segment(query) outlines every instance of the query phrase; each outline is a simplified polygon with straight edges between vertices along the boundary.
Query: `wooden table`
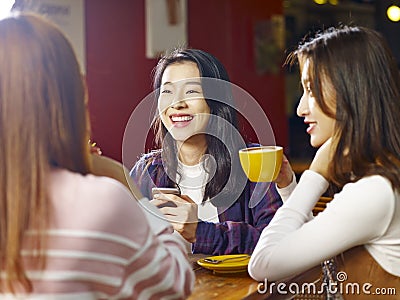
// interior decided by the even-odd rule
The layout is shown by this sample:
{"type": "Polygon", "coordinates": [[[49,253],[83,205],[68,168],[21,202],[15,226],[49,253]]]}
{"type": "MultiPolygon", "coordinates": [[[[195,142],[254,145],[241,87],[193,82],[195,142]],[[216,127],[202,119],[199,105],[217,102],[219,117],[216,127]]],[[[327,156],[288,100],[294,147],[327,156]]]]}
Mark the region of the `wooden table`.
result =
{"type": "MultiPolygon", "coordinates": [[[[214,273],[213,271],[203,268],[196,263],[198,259],[206,257],[208,255],[190,254],[189,258],[192,264],[196,277],[194,289],[188,300],[237,300],[241,299],[246,300],[260,300],[264,299],[273,300],[286,300],[294,298],[296,295],[287,295],[271,294],[267,292],[263,294],[258,292],[259,283],[251,278],[247,272],[235,273],[214,273]]],[[[318,266],[305,272],[287,281],[287,284],[294,282],[301,284],[303,282],[315,282],[319,277],[321,268],[318,266]]],[[[296,299],[310,299],[300,297],[296,299]]]]}
{"type": "Polygon", "coordinates": [[[247,296],[257,293],[257,287],[259,283],[255,281],[248,275],[247,271],[238,273],[215,273],[212,271],[199,266],[196,262],[198,259],[206,257],[206,255],[202,255],[190,254],[189,258],[193,266],[196,277],[195,286],[192,295],[187,299],[192,300],[223,300],[229,299],[230,300],[243,299],[247,296]]]}

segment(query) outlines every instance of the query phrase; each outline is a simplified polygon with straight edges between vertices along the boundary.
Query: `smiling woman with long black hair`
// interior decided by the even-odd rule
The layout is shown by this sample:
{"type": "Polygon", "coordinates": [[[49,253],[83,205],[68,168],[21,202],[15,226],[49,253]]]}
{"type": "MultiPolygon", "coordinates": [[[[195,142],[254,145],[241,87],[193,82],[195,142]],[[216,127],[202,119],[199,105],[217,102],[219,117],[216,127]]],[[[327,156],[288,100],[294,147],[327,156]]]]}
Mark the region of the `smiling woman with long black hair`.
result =
{"type": "Polygon", "coordinates": [[[159,150],[143,155],[131,171],[131,176],[141,189],[142,193],[150,199],[152,203],[158,206],[175,228],[187,242],[191,243],[191,249],[194,253],[219,254],[252,253],[261,231],[270,221],[281,202],[274,185],[264,184],[263,193],[257,194],[254,190],[256,184],[248,181],[240,165],[238,154],[239,149],[246,146],[238,130],[237,114],[233,100],[228,74],[219,60],[207,52],[196,49],[179,49],[161,58],[155,69],[154,83],[155,97],[158,104],[158,113],[154,127],[159,150]],[[182,196],[158,194],[152,199],[151,191],[153,187],[180,187],[182,196]],[[256,206],[250,207],[250,197],[257,197],[256,206]],[[164,205],[168,202],[174,202],[173,207],[164,205]]]}

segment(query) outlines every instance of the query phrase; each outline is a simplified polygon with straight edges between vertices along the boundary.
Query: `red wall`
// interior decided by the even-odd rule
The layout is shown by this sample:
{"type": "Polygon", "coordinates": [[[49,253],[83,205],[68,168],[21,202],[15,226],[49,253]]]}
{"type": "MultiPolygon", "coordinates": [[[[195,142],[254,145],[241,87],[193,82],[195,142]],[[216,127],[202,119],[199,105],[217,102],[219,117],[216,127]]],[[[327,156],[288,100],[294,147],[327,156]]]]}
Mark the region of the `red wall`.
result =
{"type": "MultiPolygon", "coordinates": [[[[92,121],[93,140],[97,142],[105,155],[121,160],[122,139],[126,123],[136,105],[151,92],[151,72],[157,60],[145,58],[145,13],[144,0],[86,0],[87,78],[90,99],[89,105],[92,121]]],[[[260,104],[267,115],[275,133],[277,143],[284,146],[288,145],[287,122],[284,104],[284,74],[272,75],[259,75],[255,72],[253,42],[253,26],[255,21],[267,19],[273,14],[282,14],[282,0],[271,1],[259,0],[188,0],[188,22],[189,46],[206,50],[219,58],[228,70],[232,82],[247,90],[260,104]]]]}

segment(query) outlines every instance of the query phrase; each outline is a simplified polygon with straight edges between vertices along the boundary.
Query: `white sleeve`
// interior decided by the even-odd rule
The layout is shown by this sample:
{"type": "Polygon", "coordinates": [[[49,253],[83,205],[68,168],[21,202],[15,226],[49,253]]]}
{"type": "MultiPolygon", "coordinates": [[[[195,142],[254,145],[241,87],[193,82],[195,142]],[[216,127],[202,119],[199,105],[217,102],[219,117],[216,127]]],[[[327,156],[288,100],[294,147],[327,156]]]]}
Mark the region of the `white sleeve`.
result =
{"type": "Polygon", "coordinates": [[[276,184],[276,188],[283,202],[287,202],[286,201],[289,197],[293,191],[296,187],[297,186],[296,177],[294,173],[293,174],[292,181],[287,187],[281,188],[279,188],[276,184]]]}
{"type": "Polygon", "coordinates": [[[365,244],[382,235],[386,230],[390,222],[394,209],[394,193],[388,180],[380,176],[373,176],[364,178],[355,183],[347,184],[340,193],[335,195],[334,199],[328,204],[326,209],[311,221],[307,222],[307,216],[320,196],[327,187],[327,183],[323,177],[312,171],[305,171],[302,176],[298,185],[284,205],[278,210],[270,224],[263,231],[256,247],[251,257],[248,269],[250,276],[259,281],[268,280],[279,280],[302,272],[318,264],[323,261],[357,245],[365,244]]]}

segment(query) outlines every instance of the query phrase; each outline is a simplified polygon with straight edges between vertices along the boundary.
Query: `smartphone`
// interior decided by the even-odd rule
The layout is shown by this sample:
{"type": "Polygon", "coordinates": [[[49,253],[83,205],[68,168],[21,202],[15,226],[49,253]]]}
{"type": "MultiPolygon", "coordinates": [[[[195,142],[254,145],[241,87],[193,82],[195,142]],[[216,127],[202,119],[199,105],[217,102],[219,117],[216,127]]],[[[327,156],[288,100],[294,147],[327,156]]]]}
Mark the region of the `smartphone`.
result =
{"type": "MultiPolygon", "coordinates": [[[[152,196],[154,197],[155,194],[161,194],[159,193],[166,194],[171,194],[175,195],[180,196],[180,190],[177,188],[170,188],[154,187],[156,188],[152,188],[152,196]]],[[[177,205],[172,201],[168,201],[165,203],[157,206],[158,208],[167,207],[177,207],[177,205]]]]}
{"type": "Polygon", "coordinates": [[[180,190],[177,188],[173,188],[159,187],[156,187],[152,188],[152,195],[163,193],[161,194],[171,194],[180,196],[180,190]]]}

